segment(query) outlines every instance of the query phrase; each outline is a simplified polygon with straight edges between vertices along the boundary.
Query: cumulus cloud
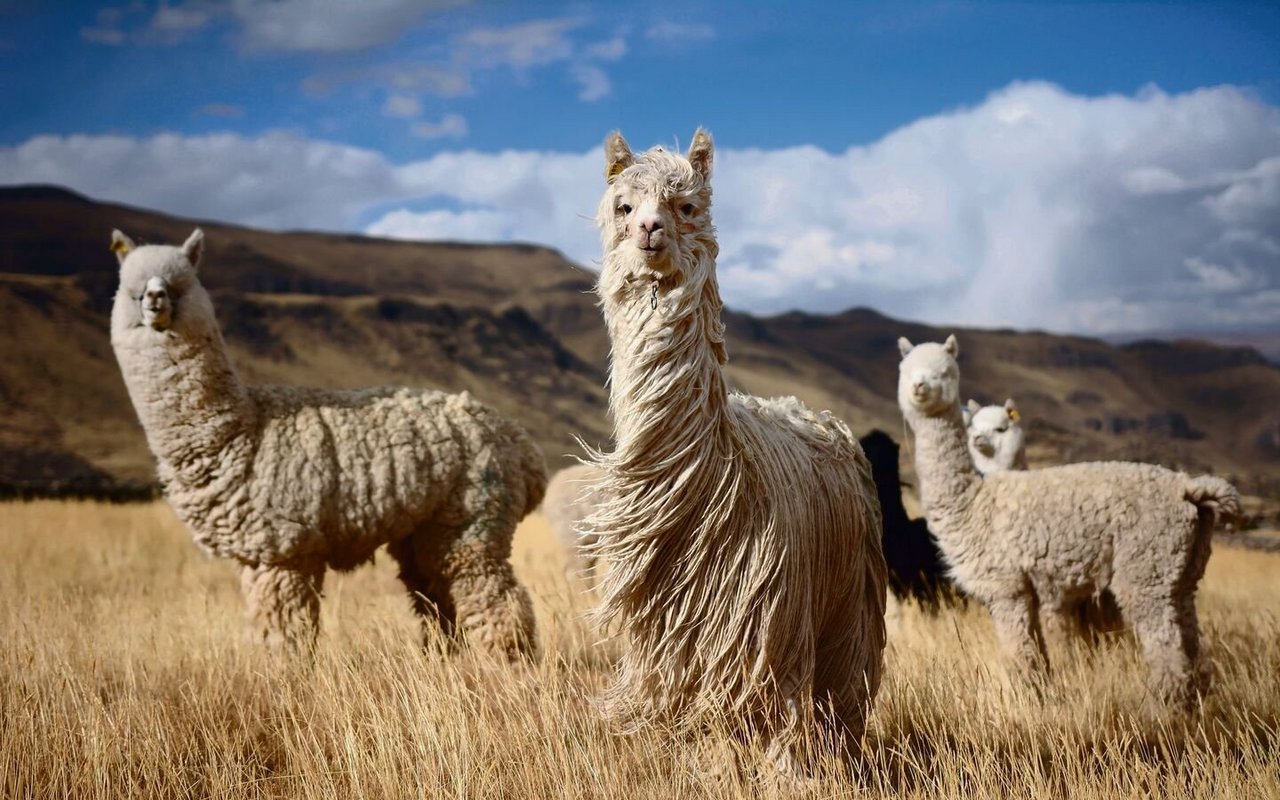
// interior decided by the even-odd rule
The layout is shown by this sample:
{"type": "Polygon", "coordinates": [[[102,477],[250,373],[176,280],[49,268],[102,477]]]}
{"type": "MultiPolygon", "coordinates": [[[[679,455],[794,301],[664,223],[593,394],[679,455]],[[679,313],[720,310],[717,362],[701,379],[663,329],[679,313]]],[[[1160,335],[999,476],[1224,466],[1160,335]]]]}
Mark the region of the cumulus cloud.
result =
{"type": "Polygon", "coordinates": [[[299,228],[349,230],[356,218],[373,202],[409,198],[397,181],[395,167],[372,151],[325,142],[304,140],[287,133],[270,133],[250,140],[230,133],[199,136],[159,135],[144,139],[122,136],[37,136],[17,146],[0,149],[0,183],[59,183],[91,196],[152,208],[176,215],[227,221],[275,229],[299,228]]]}
{"type": "MultiPolygon", "coordinates": [[[[1043,83],[1012,84],[977,105],[918,120],[869,145],[831,153],[812,147],[763,150],[724,148],[717,152],[715,214],[721,245],[721,284],[730,305],[766,313],[798,308],[825,312],[866,304],[896,315],[944,322],[1104,333],[1275,325],[1280,318],[1280,110],[1229,86],[1171,95],[1149,88],[1134,96],[1081,97],[1043,83]]],[[[600,153],[448,152],[397,166],[375,152],[278,133],[259,137],[39,137],[0,151],[0,181],[64,183],[86,193],[177,213],[279,228],[365,229],[370,233],[399,237],[546,242],[586,265],[600,258],[592,217],[602,189],[600,153]]]]}

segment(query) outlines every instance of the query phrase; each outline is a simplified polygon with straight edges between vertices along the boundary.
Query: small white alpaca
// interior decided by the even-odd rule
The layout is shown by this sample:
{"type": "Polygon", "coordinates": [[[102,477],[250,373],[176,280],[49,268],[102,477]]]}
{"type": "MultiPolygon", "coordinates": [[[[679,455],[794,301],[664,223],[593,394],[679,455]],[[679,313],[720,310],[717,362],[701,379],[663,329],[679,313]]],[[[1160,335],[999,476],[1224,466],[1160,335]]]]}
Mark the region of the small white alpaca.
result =
{"type": "Polygon", "coordinates": [[[989,608],[1002,646],[1032,675],[1049,667],[1037,612],[1038,606],[1059,615],[1066,604],[1110,590],[1143,648],[1155,693],[1167,702],[1188,707],[1208,688],[1211,668],[1201,649],[1194,595],[1208,559],[1215,514],[1231,517],[1239,514],[1239,495],[1228,482],[1213,476],[1192,477],[1153,465],[1113,462],[1075,464],[1029,471],[1007,471],[980,477],[969,454],[959,399],[958,343],[953,335],[944,344],[928,343],[915,346],[900,338],[899,405],[915,437],[915,460],[925,514],[959,585],[989,608]]]}
{"type": "MultiPolygon", "coordinates": [[[[970,454],[979,473],[985,476],[1009,470],[1028,470],[1024,433],[1021,423],[1021,415],[1013,398],[1008,398],[1004,405],[981,406],[972,398],[963,410],[970,454]]],[[[1100,634],[1123,630],[1124,626],[1120,612],[1110,591],[1104,590],[1097,595],[1066,603],[1058,614],[1041,607],[1041,620],[1048,633],[1059,639],[1077,635],[1091,640],[1100,634]]]]}
{"type": "Polygon", "coordinates": [[[197,229],[182,247],[138,246],[117,230],[111,244],[120,261],[120,284],[112,311],[111,340],[131,398],[145,432],[169,503],[205,551],[240,562],[251,633],[263,641],[309,650],[317,633],[320,593],[326,567],[346,570],[371,560],[377,547],[387,544],[424,625],[439,624],[447,634],[460,633],[468,643],[508,656],[532,652],[536,645],[531,604],[509,565],[513,528],[541,500],[546,480],[541,453],[521,428],[466,395],[397,388],[334,391],[278,386],[245,386],[234,372],[209,297],[196,275],[203,248],[203,234],[197,229]]]}
{"type": "Polygon", "coordinates": [[[1025,451],[1024,433],[1020,424],[1021,416],[1014,400],[1009,397],[1003,406],[998,405],[982,406],[972,399],[963,410],[967,430],[969,449],[977,469],[983,475],[1009,470],[1026,470],[1028,466],[1025,451]]]}
{"type": "Polygon", "coordinates": [[[879,504],[867,459],[845,425],[826,413],[814,413],[794,398],[765,399],[729,392],[721,365],[727,360],[715,264],[718,248],[711,219],[712,140],[699,129],[686,158],[658,147],[635,158],[620,133],[605,142],[607,187],[597,213],[605,251],[598,288],[611,341],[610,396],[616,446],[611,453],[596,453],[604,502],[582,526],[604,563],[599,616],[625,634],[626,646],[604,705],[614,718],[633,724],[658,719],[688,728],[719,722],[762,737],[772,761],[785,772],[806,770],[818,730],[845,749],[860,737],[881,676],[886,588],[879,504]]]}
{"type": "Polygon", "coordinates": [[[583,463],[564,468],[551,476],[542,505],[542,510],[558,540],[570,558],[572,570],[588,580],[595,578],[596,559],[593,550],[595,536],[582,531],[582,522],[605,500],[599,486],[604,474],[595,465],[583,463]]]}

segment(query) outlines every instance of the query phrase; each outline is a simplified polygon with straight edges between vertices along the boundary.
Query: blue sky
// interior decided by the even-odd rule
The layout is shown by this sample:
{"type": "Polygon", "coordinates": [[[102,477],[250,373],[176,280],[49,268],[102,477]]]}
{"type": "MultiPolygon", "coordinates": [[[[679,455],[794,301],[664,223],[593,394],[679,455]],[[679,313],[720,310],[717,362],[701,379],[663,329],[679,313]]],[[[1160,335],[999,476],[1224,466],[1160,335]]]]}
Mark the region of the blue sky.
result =
{"type": "Polygon", "coordinates": [[[698,124],[716,135],[721,268],[729,303],[765,313],[796,307],[825,312],[861,304],[937,322],[1046,327],[1096,333],[1176,327],[1280,329],[1280,3],[701,3],[663,4],[260,0],[29,4],[0,2],[0,182],[56,181],[101,198],[264,227],[351,230],[402,237],[541,241],[588,265],[599,253],[590,219],[599,190],[599,141],[616,127],[637,147],[686,141],[698,124]]]}

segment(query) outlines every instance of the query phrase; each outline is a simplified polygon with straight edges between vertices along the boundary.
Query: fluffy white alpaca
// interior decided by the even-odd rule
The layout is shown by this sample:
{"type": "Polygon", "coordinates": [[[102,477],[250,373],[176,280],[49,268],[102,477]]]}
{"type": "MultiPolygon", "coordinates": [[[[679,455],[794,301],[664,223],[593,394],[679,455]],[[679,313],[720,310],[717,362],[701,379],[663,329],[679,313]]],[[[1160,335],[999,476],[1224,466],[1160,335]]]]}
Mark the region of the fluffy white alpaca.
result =
{"type": "Polygon", "coordinates": [[[915,438],[915,460],[926,517],[960,586],[988,606],[1003,647],[1031,674],[1049,666],[1036,611],[1038,605],[1060,614],[1065,604],[1110,589],[1142,645],[1155,692],[1167,702],[1188,706],[1207,688],[1211,669],[1201,650],[1194,595],[1208,558],[1215,513],[1230,516],[1239,514],[1239,496],[1231,485],[1216,476],[1192,477],[1153,465],[1113,462],[1076,464],[1029,471],[1008,471],[980,477],[969,454],[959,401],[958,343],[953,335],[944,344],[928,343],[914,347],[902,338],[898,402],[915,438]]]}
{"type": "Polygon", "coordinates": [[[233,371],[210,299],[196,275],[204,238],[197,229],[182,247],[136,245],[117,230],[112,245],[122,266],[111,321],[112,345],[159,470],[167,499],[200,546],[215,555],[240,562],[251,631],[262,640],[309,649],[315,638],[324,569],[349,569],[371,559],[377,547],[387,544],[424,624],[437,624],[473,644],[509,656],[531,651],[536,643],[530,602],[508,563],[515,524],[541,501],[546,479],[540,452],[521,428],[466,395],[396,388],[339,391],[244,385],[233,371]]]}
{"type": "Polygon", "coordinates": [[[604,502],[583,526],[606,565],[602,579],[601,622],[617,624],[628,641],[604,705],[615,719],[636,723],[657,719],[690,728],[716,721],[761,735],[774,762],[785,771],[804,768],[816,730],[847,747],[860,736],[881,676],[886,582],[877,494],[866,458],[845,424],[792,398],[765,399],[728,392],[721,364],[726,360],[715,261],[718,249],[711,218],[712,140],[699,129],[686,158],[657,147],[635,158],[619,133],[606,140],[607,182],[597,216],[605,251],[598,289],[611,341],[610,399],[617,448],[594,457],[603,473],[604,502]]]}
{"type": "Polygon", "coordinates": [[[1009,470],[1026,470],[1028,466],[1025,451],[1025,438],[1020,422],[1021,416],[1013,399],[1009,397],[1003,406],[998,405],[982,406],[972,399],[963,411],[967,432],[969,449],[976,468],[983,475],[1009,470]]]}

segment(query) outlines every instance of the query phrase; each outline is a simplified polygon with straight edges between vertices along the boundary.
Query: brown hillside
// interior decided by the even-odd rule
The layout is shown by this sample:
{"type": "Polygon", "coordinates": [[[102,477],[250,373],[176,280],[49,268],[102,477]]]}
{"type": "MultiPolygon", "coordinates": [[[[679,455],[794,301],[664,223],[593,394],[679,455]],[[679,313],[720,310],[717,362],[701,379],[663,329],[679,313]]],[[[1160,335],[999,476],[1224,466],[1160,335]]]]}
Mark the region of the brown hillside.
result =
{"type": "MultiPolygon", "coordinates": [[[[537,437],[554,467],[577,449],[573,436],[601,444],[608,436],[604,383],[607,343],[591,286],[594,275],[542,246],[400,242],[320,233],[272,233],[201,221],[209,243],[202,278],[211,291],[237,365],[247,380],[341,386],[395,383],[459,390],[464,388],[521,420],[537,437]]],[[[99,203],[50,187],[0,188],[0,484],[47,484],[57,479],[86,486],[151,479],[151,462],[110,350],[107,319],[117,268],[106,242],[115,226],[144,241],[180,242],[196,223],[138,209],[99,203]]],[[[1140,342],[1118,348],[1095,339],[1039,333],[959,329],[966,394],[985,401],[1015,395],[1029,420],[1032,463],[1099,458],[1133,458],[1230,474],[1254,491],[1266,491],[1280,464],[1280,369],[1251,349],[1189,342],[1140,342]]],[[[730,377],[741,388],[761,394],[791,394],[843,416],[858,431],[875,426],[902,433],[894,398],[899,334],[917,341],[942,338],[944,331],[856,309],[832,317],[793,313],[771,318],[729,314],[730,377]]]]}

